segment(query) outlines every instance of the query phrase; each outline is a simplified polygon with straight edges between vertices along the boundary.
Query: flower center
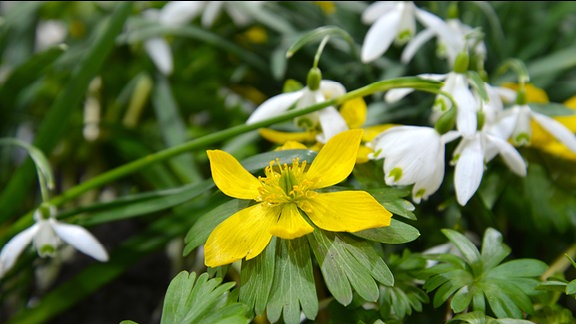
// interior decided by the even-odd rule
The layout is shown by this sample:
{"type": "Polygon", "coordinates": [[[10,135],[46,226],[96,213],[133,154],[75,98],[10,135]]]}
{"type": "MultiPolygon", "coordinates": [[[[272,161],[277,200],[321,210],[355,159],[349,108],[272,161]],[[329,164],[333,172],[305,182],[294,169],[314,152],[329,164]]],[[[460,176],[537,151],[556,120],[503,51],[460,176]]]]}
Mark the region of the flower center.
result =
{"type": "Polygon", "coordinates": [[[305,174],[306,161],[300,163],[298,158],[293,160],[291,165],[286,164],[281,165],[278,159],[271,161],[269,166],[265,168],[265,177],[258,177],[262,185],[258,190],[260,194],[256,200],[267,203],[271,207],[283,204],[295,202],[308,198],[317,193],[310,189],[315,181],[307,178],[305,174]]]}

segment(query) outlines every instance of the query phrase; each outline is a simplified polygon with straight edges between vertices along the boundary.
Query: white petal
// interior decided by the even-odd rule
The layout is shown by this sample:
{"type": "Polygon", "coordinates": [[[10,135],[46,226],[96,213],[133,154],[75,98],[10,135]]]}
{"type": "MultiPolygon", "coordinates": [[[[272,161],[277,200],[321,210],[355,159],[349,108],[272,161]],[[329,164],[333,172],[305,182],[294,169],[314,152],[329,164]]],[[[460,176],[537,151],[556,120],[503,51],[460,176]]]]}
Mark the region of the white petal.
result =
{"type": "Polygon", "coordinates": [[[464,78],[464,76],[458,75],[457,80],[454,85],[454,89],[452,93],[454,99],[458,105],[456,125],[458,130],[465,136],[473,136],[477,129],[477,103],[464,78]]]}
{"type": "Polygon", "coordinates": [[[248,119],[246,123],[250,124],[268,119],[279,115],[285,112],[302,96],[303,92],[302,90],[298,91],[280,94],[270,98],[257,107],[248,119]]]}
{"type": "Polygon", "coordinates": [[[65,242],[73,246],[80,251],[100,261],[108,261],[108,254],[101,244],[92,234],[82,227],[77,225],[67,224],[52,220],[52,226],[57,235],[65,242]]]}
{"type": "Polygon", "coordinates": [[[567,128],[562,124],[556,120],[540,113],[532,112],[532,117],[547,131],[551,134],[573,152],[576,152],[576,138],[574,134],[567,128]]]}
{"type": "Polygon", "coordinates": [[[206,28],[211,27],[220,12],[221,8],[224,3],[223,1],[209,1],[205,2],[207,3],[202,16],[202,25],[206,28]]]}
{"type": "Polygon", "coordinates": [[[56,254],[56,249],[60,243],[60,239],[54,231],[51,224],[52,221],[44,219],[40,219],[37,223],[39,227],[38,231],[33,240],[35,246],[39,256],[44,257],[52,257],[56,254]],[[50,247],[50,249],[46,249],[46,247],[50,247]]]}
{"type": "Polygon", "coordinates": [[[415,90],[412,88],[395,88],[397,89],[392,89],[386,92],[385,97],[385,101],[389,103],[393,103],[398,101],[405,97],[407,95],[413,92],[415,90]]]}
{"type": "Polygon", "coordinates": [[[318,112],[319,120],[323,133],[317,136],[317,140],[322,143],[326,143],[329,139],[336,135],[349,129],[346,122],[340,114],[334,107],[330,106],[318,112]]]}
{"type": "Polygon", "coordinates": [[[494,136],[489,135],[485,135],[489,142],[497,147],[499,152],[507,166],[515,173],[521,176],[526,176],[526,166],[525,162],[520,154],[511,144],[506,141],[494,136]]]}
{"type": "Polygon", "coordinates": [[[165,75],[170,75],[173,70],[173,65],[171,48],[168,44],[165,39],[158,37],[154,37],[156,38],[151,38],[144,41],[144,47],[146,51],[160,72],[165,75]]]}
{"type": "Polygon", "coordinates": [[[322,80],[320,84],[320,91],[326,100],[330,100],[341,96],[345,94],[346,94],[346,88],[339,82],[327,80],[322,80]]]}
{"type": "Polygon", "coordinates": [[[448,24],[440,18],[426,11],[416,8],[415,15],[418,20],[424,25],[435,32],[446,46],[457,51],[462,51],[464,48],[464,39],[462,39],[461,35],[450,28],[448,24]]]}
{"type": "Polygon", "coordinates": [[[398,3],[395,1],[377,1],[368,6],[364,11],[362,15],[362,22],[366,24],[370,24],[377,20],[381,16],[385,14],[389,11],[395,9],[398,3]]]}
{"type": "Polygon", "coordinates": [[[0,253],[0,278],[2,278],[7,271],[13,266],[16,261],[18,257],[26,247],[31,242],[33,238],[36,234],[39,228],[38,224],[34,224],[34,225],[30,227],[19,233],[6,243],[0,253]]]}
{"type": "Polygon", "coordinates": [[[460,205],[464,206],[477,190],[480,184],[482,178],[484,167],[484,161],[483,150],[478,135],[473,139],[464,139],[465,143],[458,159],[456,163],[454,180],[457,200],[460,205]]]}
{"type": "Polygon", "coordinates": [[[413,57],[423,44],[429,41],[435,34],[434,30],[430,29],[426,29],[416,35],[413,39],[409,41],[402,53],[401,60],[404,63],[408,63],[413,57]]]}
{"type": "Polygon", "coordinates": [[[205,1],[170,1],[162,8],[159,15],[159,19],[160,23],[166,26],[171,26],[176,27],[184,25],[197,16],[201,11],[205,5],[205,1]]]}
{"type": "Polygon", "coordinates": [[[401,17],[401,12],[395,11],[390,11],[378,19],[371,27],[366,34],[362,48],[361,59],[362,57],[362,62],[367,63],[374,60],[383,54],[389,47],[396,36],[401,17]]]}

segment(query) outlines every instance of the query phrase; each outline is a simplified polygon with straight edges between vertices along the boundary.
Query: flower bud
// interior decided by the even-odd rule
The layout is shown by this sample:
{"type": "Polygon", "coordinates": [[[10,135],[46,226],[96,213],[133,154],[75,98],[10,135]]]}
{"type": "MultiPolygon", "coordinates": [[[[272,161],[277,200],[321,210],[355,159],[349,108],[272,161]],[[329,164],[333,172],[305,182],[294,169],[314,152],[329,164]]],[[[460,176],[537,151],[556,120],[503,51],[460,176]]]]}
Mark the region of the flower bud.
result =
{"type": "Polygon", "coordinates": [[[315,67],[314,67],[310,69],[310,70],[307,77],[307,85],[310,90],[314,91],[319,89],[321,80],[322,80],[322,74],[319,68],[315,67]]]}

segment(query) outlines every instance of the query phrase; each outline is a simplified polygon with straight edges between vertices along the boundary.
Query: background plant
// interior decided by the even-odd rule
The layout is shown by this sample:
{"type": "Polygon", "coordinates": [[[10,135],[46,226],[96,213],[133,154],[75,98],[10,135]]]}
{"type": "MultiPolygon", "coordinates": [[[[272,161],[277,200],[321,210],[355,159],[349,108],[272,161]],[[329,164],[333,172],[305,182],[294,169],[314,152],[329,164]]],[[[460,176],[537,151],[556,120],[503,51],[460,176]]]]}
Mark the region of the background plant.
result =
{"type": "MultiPolygon", "coordinates": [[[[38,323],[147,321],[171,323],[165,307],[173,307],[177,296],[191,296],[189,302],[200,308],[195,316],[209,308],[192,302],[197,288],[213,292],[209,314],[242,321],[266,321],[253,313],[267,309],[279,317],[281,296],[265,299],[258,284],[243,292],[237,285],[249,271],[268,271],[255,262],[241,270],[236,265],[215,269],[204,268],[201,245],[219,221],[245,206],[228,199],[214,188],[204,150],[217,148],[230,152],[255,174],[277,156],[290,162],[293,156],[312,161],[316,153],[307,150],[271,152],[277,146],[259,136],[259,127],[294,127],[288,114],[260,124],[244,125],[256,106],[285,90],[303,87],[323,36],[331,36],[318,62],[323,79],[341,82],[351,94],[358,88],[368,105],[365,127],[388,123],[427,126],[435,95],[420,90],[393,104],[382,99],[386,90],[409,85],[417,74],[450,72],[447,62],[438,58],[435,39],[423,45],[408,64],[401,63],[402,46],[392,46],[383,56],[368,64],[360,62],[360,47],[369,27],[360,18],[369,2],[265,2],[259,5],[227,2],[208,26],[201,10],[177,27],[160,23],[142,14],[149,9],[163,10],[167,2],[2,2],[0,14],[0,137],[16,138],[41,150],[54,172],[54,188],[48,200],[58,208],[57,220],[87,227],[104,245],[111,259],[102,264],[63,248],[54,259],[39,259],[34,249],[27,249],[14,267],[0,281],[0,321],[38,323]],[[157,37],[169,44],[174,70],[162,73],[146,50],[145,41],[157,37]],[[232,18],[234,9],[251,20],[242,24],[232,18]],[[49,30],[61,36],[47,43],[49,30]],[[285,54],[298,46],[289,58],[285,54]]],[[[528,165],[526,178],[513,175],[498,158],[489,163],[477,192],[464,207],[456,203],[452,169],[448,166],[441,189],[421,204],[410,203],[410,188],[385,186],[381,160],[357,165],[345,187],[366,190],[395,215],[388,230],[341,236],[339,269],[353,287],[325,288],[345,277],[330,277],[314,264],[315,288],[320,298],[316,321],[454,322],[495,321],[574,322],[574,268],[565,254],[574,259],[575,189],[574,158],[533,147],[518,148],[528,165]],[[512,284],[524,294],[507,294],[507,289],[498,290],[500,303],[480,302],[498,271],[518,278],[512,284]],[[350,255],[359,244],[379,266],[371,269],[350,255]],[[461,281],[446,281],[443,272],[456,271],[461,281]],[[521,264],[524,275],[509,269],[521,264]],[[434,257],[428,250],[445,252],[434,257]]],[[[482,31],[487,52],[483,67],[487,80],[494,85],[518,81],[515,70],[500,68],[511,57],[524,63],[532,84],[544,90],[549,102],[560,104],[576,94],[575,73],[576,5],[571,2],[498,2],[414,2],[417,7],[444,18],[457,16],[461,21],[482,31]]],[[[33,223],[32,215],[43,200],[34,163],[16,146],[4,145],[0,147],[0,246],[33,223]]],[[[549,115],[569,114],[565,107],[542,103],[536,108],[549,115]]],[[[437,92],[440,84],[419,82],[423,90],[437,92]]],[[[185,305],[176,312],[183,317],[194,309],[185,305]]],[[[311,249],[310,259],[323,251],[311,249]]],[[[454,151],[455,143],[447,144],[446,151],[454,151]]]]}

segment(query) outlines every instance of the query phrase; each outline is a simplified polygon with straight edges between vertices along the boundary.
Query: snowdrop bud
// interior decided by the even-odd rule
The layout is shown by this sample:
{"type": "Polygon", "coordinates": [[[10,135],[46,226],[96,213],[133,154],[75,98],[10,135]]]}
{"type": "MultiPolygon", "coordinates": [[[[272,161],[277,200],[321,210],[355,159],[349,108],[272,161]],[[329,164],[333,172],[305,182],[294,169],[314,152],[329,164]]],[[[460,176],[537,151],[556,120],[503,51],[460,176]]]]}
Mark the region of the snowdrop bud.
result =
{"type": "Polygon", "coordinates": [[[453,107],[452,107],[441,115],[436,123],[434,127],[439,134],[444,134],[453,129],[455,125],[457,113],[457,109],[453,107]]]}
{"type": "Polygon", "coordinates": [[[527,99],[525,87],[522,84],[517,92],[516,99],[516,104],[519,105],[526,105],[527,103],[527,99]]]}
{"type": "Polygon", "coordinates": [[[321,80],[322,80],[322,76],[321,71],[316,67],[312,67],[314,68],[311,68],[307,76],[307,85],[310,90],[314,91],[319,89],[321,80]]]}
{"type": "Polygon", "coordinates": [[[465,51],[461,52],[460,52],[456,58],[453,69],[454,72],[459,73],[464,73],[468,71],[469,63],[469,54],[465,51]]]}
{"type": "Polygon", "coordinates": [[[485,122],[485,115],[483,111],[477,111],[477,130],[481,131],[483,127],[485,122]]]}

